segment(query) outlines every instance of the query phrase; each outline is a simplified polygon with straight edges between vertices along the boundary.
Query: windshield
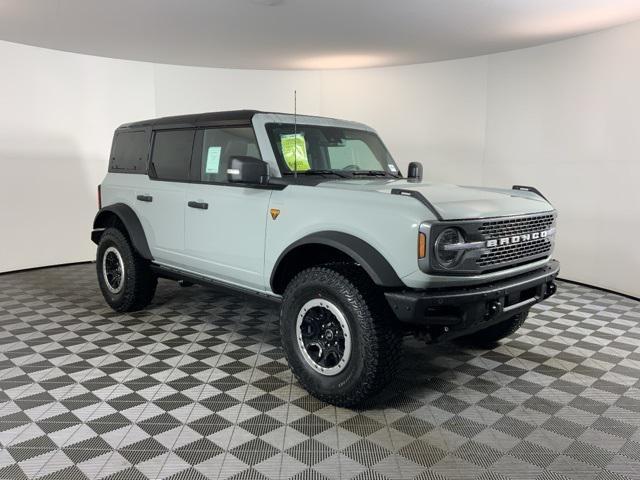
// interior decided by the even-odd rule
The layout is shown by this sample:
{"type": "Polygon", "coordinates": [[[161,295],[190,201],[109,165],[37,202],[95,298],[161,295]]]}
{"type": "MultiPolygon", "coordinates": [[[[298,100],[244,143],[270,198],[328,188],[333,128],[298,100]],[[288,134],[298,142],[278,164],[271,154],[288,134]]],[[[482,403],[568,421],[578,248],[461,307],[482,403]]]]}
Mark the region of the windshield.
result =
{"type": "Polygon", "coordinates": [[[400,176],[396,165],[380,138],[374,133],[369,131],[326,126],[285,124],[266,124],[271,144],[283,174],[301,173],[306,174],[332,174],[349,178],[359,175],[371,175],[400,176]]]}

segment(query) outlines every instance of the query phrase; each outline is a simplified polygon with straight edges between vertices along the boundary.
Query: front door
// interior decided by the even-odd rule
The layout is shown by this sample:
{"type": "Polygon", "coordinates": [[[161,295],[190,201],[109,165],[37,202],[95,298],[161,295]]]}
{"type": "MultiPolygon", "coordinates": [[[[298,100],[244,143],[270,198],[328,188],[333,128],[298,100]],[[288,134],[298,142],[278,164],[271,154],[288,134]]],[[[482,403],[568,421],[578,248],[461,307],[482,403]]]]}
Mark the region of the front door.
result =
{"type": "Polygon", "coordinates": [[[271,190],[227,183],[227,169],[231,158],[235,156],[252,156],[260,159],[260,154],[252,127],[228,127],[199,130],[196,136],[192,168],[192,183],[188,186],[185,213],[185,250],[191,271],[233,284],[259,290],[265,290],[264,269],[264,256],[265,234],[271,190]]]}

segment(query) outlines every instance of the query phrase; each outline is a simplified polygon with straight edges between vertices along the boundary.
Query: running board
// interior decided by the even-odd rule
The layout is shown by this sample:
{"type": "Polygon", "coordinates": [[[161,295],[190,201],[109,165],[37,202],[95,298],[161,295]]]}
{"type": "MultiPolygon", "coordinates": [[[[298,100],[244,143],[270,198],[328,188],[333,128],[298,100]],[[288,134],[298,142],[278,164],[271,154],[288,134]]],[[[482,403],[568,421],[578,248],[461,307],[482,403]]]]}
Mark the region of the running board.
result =
{"type": "Polygon", "coordinates": [[[253,290],[248,288],[235,285],[190,272],[188,272],[175,268],[153,263],[150,265],[152,270],[158,277],[181,282],[187,282],[196,284],[235,295],[244,295],[253,297],[258,299],[265,300],[275,303],[280,303],[283,297],[253,290]]]}

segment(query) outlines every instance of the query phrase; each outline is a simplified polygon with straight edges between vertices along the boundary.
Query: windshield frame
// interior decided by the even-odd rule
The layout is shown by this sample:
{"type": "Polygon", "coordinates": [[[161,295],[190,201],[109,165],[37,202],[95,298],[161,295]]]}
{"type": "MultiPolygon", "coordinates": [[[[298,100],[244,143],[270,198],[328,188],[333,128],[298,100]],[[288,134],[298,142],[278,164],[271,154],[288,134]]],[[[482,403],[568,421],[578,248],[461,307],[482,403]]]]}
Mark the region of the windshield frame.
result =
{"type": "Polygon", "coordinates": [[[305,170],[299,170],[297,174],[303,176],[311,175],[325,177],[332,180],[345,179],[352,179],[391,178],[402,178],[402,174],[398,166],[384,143],[375,131],[360,128],[356,128],[339,125],[321,125],[310,122],[303,122],[295,124],[289,121],[271,121],[265,122],[264,126],[271,149],[276,161],[282,177],[295,175],[296,173],[289,168],[278,146],[278,134],[275,132],[274,127],[283,126],[290,127],[293,132],[294,126],[303,129],[311,128],[324,129],[336,129],[354,132],[364,136],[369,136],[373,138],[378,142],[382,152],[387,156],[385,160],[380,159],[375,150],[367,144],[375,158],[381,163],[379,170],[373,170],[367,169],[363,170],[323,169],[311,168],[309,171],[305,170]],[[367,174],[370,171],[375,173],[367,174]],[[389,166],[393,166],[394,170],[389,166]]]}

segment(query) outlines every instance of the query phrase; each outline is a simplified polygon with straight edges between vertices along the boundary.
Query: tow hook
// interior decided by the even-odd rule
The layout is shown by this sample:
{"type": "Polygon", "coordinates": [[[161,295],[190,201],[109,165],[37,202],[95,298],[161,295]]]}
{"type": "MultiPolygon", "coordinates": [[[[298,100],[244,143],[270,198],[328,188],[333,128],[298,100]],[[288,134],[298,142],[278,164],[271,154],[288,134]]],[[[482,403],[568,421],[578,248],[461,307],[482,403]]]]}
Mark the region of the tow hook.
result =
{"type": "Polygon", "coordinates": [[[557,284],[552,281],[548,283],[547,284],[546,289],[546,293],[545,298],[547,298],[551,296],[556,293],[557,289],[557,284]]]}
{"type": "Polygon", "coordinates": [[[485,318],[488,319],[492,318],[501,313],[502,309],[502,304],[498,301],[492,301],[494,302],[490,302],[487,306],[487,309],[485,314],[485,318]]]}

